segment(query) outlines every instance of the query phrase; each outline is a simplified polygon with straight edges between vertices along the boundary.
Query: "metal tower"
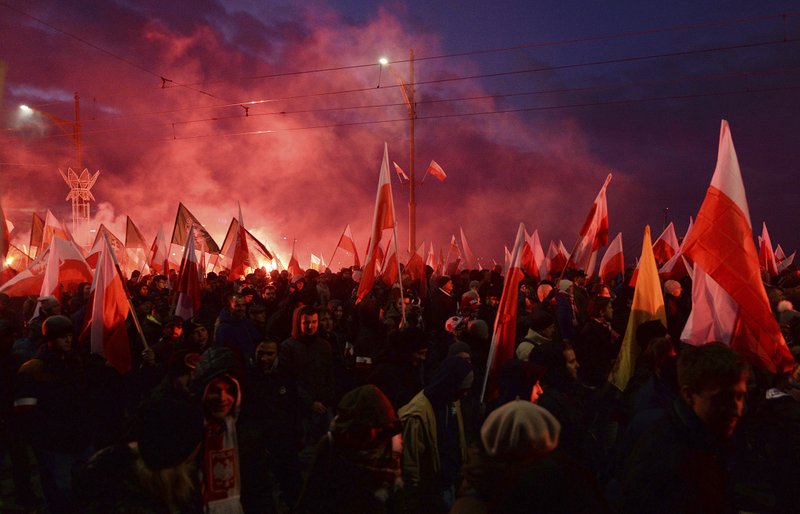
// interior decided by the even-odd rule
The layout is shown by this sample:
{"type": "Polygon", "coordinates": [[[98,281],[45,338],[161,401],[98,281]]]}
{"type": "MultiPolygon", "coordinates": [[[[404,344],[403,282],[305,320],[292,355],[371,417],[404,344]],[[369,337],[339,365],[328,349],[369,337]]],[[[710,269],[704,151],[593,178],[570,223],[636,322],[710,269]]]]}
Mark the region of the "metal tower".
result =
{"type": "Polygon", "coordinates": [[[83,169],[79,176],[72,168],[69,168],[66,175],[59,168],[59,172],[70,188],[70,192],[65,199],[72,202],[72,234],[77,244],[81,246],[88,247],[91,243],[89,230],[90,210],[90,201],[96,201],[90,190],[95,183],[101,171],[97,171],[93,176],[87,169],[83,169]]]}

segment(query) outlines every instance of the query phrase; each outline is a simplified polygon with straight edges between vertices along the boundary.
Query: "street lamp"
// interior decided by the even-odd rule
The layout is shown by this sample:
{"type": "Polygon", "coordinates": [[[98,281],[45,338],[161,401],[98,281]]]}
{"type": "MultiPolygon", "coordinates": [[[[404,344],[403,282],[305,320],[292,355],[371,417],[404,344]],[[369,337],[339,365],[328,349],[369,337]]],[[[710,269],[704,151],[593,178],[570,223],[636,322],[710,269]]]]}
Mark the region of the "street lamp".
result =
{"type": "Polygon", "coordinates": [[[20,111],[26,116],[30,116],[35,112],[49,119],[55,123],[57,127],[63,131],[66,135],[71,135],[76,147],[76,154],[77,164],[76,168],[80,169],[82,166],[81,127],[80,118],[80,104],[79,95],[76,91],[74,95],[75,107],[75,121],[68,120],[44,111],[23,104],[19,106],[20,111]]]}
{"type": "MultiPolygon", "coordinates": [[[[388,68],[389,72],[394,76],[398,83],[405,103],[407,108],[409,121],[409,248],[408,250],[411,255],[416,251],[416,210],[415,189],[416,185],[415,176],[414,151],[414,129],[416,115],[414,99],[414,52],[411,48],[409,61],[410,77],[410,83],[406,84],[396,71],[390,65],[388,68]]],[[[385,57],[381,57],[378,61],[381,67],[389,65],[389,60],[385,57]]]]}

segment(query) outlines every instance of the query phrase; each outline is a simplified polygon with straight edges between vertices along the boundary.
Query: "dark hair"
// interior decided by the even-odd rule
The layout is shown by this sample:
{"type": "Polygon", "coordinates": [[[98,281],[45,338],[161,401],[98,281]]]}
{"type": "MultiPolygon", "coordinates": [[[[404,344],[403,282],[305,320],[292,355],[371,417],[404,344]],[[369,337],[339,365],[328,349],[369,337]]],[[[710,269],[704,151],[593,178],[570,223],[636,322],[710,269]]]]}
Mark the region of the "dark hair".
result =
{"type": "Polygon", "coordinates": [[[678,383],[680,387],[687,386],[696,391],[700,391],[718,384],[730,384],[738,382],[748,371],[748,365],[743,357],[721,342],[713,342],[697,347],[689,347],[682,352],[678,361],[678,383]]]}
{"type": "Polygon", "coordinates": [[[302,338],[301,321],[302,316],[317,315],[317,309],[314,307],[309,305],[305,305],[295,309],[293,314],[292,331],[292,338],[297,339],[302,338]]]}
{"type": "Polygon", "coordinates": [[[595,318],[602,317],[608,306],[611,302],[611,299],[607,297],[596,296],[591,298],[588,304],[588,316],[591,318],[595,318]]]}

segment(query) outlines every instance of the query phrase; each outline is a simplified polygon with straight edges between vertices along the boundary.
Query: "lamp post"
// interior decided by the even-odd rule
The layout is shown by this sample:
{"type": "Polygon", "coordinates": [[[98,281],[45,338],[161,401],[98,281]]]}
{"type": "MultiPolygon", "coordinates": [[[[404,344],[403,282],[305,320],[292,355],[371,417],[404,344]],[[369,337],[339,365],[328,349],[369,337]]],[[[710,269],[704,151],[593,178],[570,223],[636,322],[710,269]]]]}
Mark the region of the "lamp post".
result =
{"type": "Polygon", "coordinates": [[[65,119],[47,112],[24,105],[20,105],[20,110],[28,114],[35,112],[51,120],[66,134],[71,135],[76,148],[76,154],[77,170],[82,167],[81,127],[80,118],[80,100],[78,92],[74,92],[75,112],[75,121],[65,119]]]}
{"type": "MultiPolygon", "coordinates": [[[[414,52],[411,48],[409,57],[410,79],[410,83],[406,84],[396,71],[390,67],[388,68],[390,72],[398,82],[407,109],[409,121],[409,221],[409,254],[413,254],[416,250],[416,207],[415,190],[416,186],[415,175],[414,150],[414,142],[415,138],[414,131],[415,120],[416,116],[414,98],[415,93],[414,88],[415,81],[414,76],[414,52]]],[[[389,61],[385,57],[378,60],[381,67],[389,65],[389,61]]]]}

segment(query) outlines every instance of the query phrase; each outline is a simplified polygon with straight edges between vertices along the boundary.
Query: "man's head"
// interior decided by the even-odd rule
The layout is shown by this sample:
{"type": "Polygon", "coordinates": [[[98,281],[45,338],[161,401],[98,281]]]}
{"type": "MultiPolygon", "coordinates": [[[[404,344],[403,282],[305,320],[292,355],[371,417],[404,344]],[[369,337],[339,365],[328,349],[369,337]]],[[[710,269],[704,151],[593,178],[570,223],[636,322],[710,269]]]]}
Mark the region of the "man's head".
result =
{"type": "Polygon", "coordinates": [[[168,280],[166,276],[164,275],[158,275],[153,279],[153,284],[155,289],[160,291],[166,289],[168,280]]]}
{"type": "Polygon", "coordinates": [[[206,416],[217,421],[221,421],[230,414],[235,405],[238,392],[238,384],[230,375],[222,375],[215,378],[207,385],[203,399],[203,405],[206,416]]]}
{"type": "Polygon", "coordinates": [[[333,331],[334,326],[334,322],[333,315],[330,309],[326,307],[323,307],[318,309],[319,328],[324,332],[328,333],[333,331]]]}
{"type": "Polygon", "coordinates": [[[303,306],[297,308],[294,313],[292,337],[296,339],[308,338],[315,335],[318,329],[319,323],[319,317],[316,309],[312,306],[303,306]]]}
{"type": "Polygon", "coordinates": [[[452,279],[448,276],[443,276],[438,278],[438,284],[440,289],[448,294],[452,293],[454,286],[452,279]]]}
{"type": "Polygon", "coordinates": [[[201,348],[205,348],[208,342],[208,331],[205,326],[194,319],[191,319],[185,325],[185,331],[191,344],[201,348]]]}
{"type": "Polygon", "coordinates": [[[47,318],[42,325],[42,334],[50,349],[58,352],[65,353],[72,349],[73,325],[70,319],[62,315],[55,315],[47,318]]]}
{"type": "Polygon", "coordinates": [[[264,297],[267,302],[274,302],[277,298],[277,288],[273,285],[267,285],[264,290],[264,297]]]}
{"type": "Polygon", "coordinates": [[[61,314],[61,304],[58,299],[53,296],[49,295],[47,296],[39,297],[38,301],[40,305],[40,313],[44,315],[44,317],[57,315],[61,314]]]}
{"type": "Polygon", "coordinates": [[[570,347],[565,347],[563,351],[567,376],[573,379],[577,379],[578,373],[578,369],[580,366],[576,357],[575,351],[570,347]]]}
{"type": "Polygon", "coordinates": [[[258,368],[265,371],[272,369],[272,368],[278,357],[278,343],[270,340],[263,341],[257,346],[255,356],[255,363],[258,368]]]}
{"type": "Polygon", "coordinates": [[[164,324],[163,335],[164,339],[172,343],[178,343],[181,339],[183,332],[183,320],[177,317],[176,317],[164,324]]]}
{"type": "Polygon", "coordinates": [[[250,308],[249,315],[252,320],[257,323],[262,325],[266,323],[267,312],[267,308],[262,304],[252,304],[250,308]]]}
{"type": "Polygon", "coordinates": [[[710,432],[721,439],[727,439],[731,437],[743,413],[747,388],[746,383],[750,371],[743,357],[722,343],[714,342],[702,346],[689,348],[683,351],[678,361],[678,382],[681,396],[710,432]]]}
{"type": "Polygon", "coordinates": [[[677,298],[681,297],[682,291],[682,287],[680,283],[674,280],[667,280],[664,284],[664,289],[666,293],[672,296],[677,298]]]}
{"type": "Polygon", "coordinates": [[[246,312],[247,303],[244,297],[237,293],[230,293],[227,297],[228,307],[233,318],[238,319],[244,319],[246,312]]]}

